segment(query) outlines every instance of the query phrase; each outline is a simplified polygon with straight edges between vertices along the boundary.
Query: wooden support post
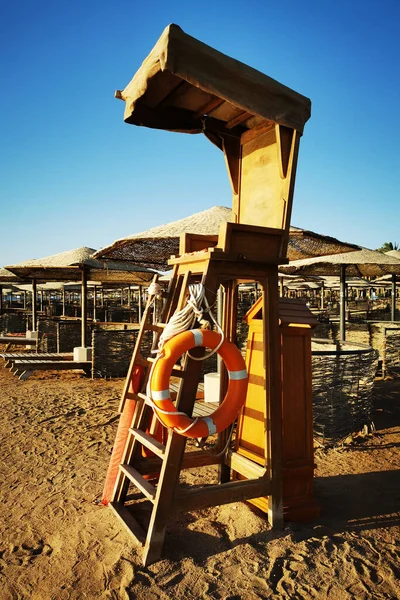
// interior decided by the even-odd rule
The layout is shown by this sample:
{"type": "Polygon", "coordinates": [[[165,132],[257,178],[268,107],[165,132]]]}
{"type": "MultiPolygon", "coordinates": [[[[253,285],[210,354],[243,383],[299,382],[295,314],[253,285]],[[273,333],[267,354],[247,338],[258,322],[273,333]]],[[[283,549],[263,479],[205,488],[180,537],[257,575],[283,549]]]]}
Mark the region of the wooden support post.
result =
{"type": "Polygon", "coordinates": [[[392,273],[391,300],[391,321],[395,321],[396,319],[396,275],[392,273]]]}
{"type": "Polygon", "coordinates": [[[87,346],[87,273],[85,268],[82,268],[81,291],[81,346],[86,349],[87,346]]]}
{"type": "Polygon", "coordinates": [[[340,270],[340,341],[345,341],[345,336],[346,336],[345,332],[346,312],[346,265],[341,265],[340,270]]]}
{"type": "Polygon", "coordinates": [[[264,351],[265,387],[265,401],[267,408],[267,421],[265,445],[267,452],[267,464],[270,470],[271,488],[269,499],[268,519],[272,527],[283,527],[282,453],[282,399],[279,326],[278,303],[278,281],[277,272],[272,272],[267,279],[261,281],[263,297],[263,329],[264,351]]]}
{"type": "Polygon", "coordinates": [[[36,331],[37,313],[37,284],[35,279],[33,279],[32,282],[32,331],[36,331]]]}
{"type": "Polygon", "coordinates": [[[3,289],[1,285],[0,286],[0,314],[2,314],[3,308],[3,289]]]}
{"type": "Polygon", "coordinates": [[[93,321],[96,321],[97,319],[97,287],[98,286],[94,285],[93,294],[93,321]]]}
{"type": "Polygon", "coordinates": [[[138,293],[138,322],[140,323],[142,319],[142,286],[140,285],[137,287],[139,288],[138,293]]]}

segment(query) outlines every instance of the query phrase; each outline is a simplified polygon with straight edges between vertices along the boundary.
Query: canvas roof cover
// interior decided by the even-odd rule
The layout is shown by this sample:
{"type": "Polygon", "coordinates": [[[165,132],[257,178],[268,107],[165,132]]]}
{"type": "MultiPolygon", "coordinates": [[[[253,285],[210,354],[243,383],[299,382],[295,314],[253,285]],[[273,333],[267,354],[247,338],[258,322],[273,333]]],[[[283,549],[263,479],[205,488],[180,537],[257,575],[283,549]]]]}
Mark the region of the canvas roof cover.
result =
{"type": "Polygon", "coordinates": [[[172,24],[165,29],[160,38],[131,81],[123,91],[117,91],[116,96],[126,102],[124,120],[129,123],[154,128],[192,133],[239,135],[267,120],[303,132],[304,125],[311,115],[311,103],[309,99],[255,69],[216,50],[187,34],[178,25],[172,24]]]}

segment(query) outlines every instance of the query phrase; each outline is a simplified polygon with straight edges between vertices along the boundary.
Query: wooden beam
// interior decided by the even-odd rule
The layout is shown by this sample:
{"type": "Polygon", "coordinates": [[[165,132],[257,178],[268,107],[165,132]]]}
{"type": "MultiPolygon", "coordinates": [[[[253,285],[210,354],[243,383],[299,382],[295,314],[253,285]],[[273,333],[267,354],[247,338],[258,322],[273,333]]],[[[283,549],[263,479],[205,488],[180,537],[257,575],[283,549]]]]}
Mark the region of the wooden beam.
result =
{"type": "Polygon", "coordinates": [[[205,104],[193,115],[195,119],[197,119],[205,115],[210,115],[212,112],[214,110],[221,106],[225,101],[224,99],[218,98],[213,97],[209,102],[205,104]]]}
{"type": "Polygon", "coordinates": [[[188,511],[235,502],[237,502],[259,497],[268,496],[271,492],[271,487],[268,479],[258,479],[256,480],[235,481],[216,485],[212,485],[198,489],[183,491],[175,497],[173,504],[173,509],[177,511],[182,510],[188,511]]]}
{"type": "Polygon", "coordinates": [[[252,114],[246,111],[244,111],[229,121],[225,124],[226,129],[231,129],[236,126],[242,123],[252,116],[254,116],[252,114]]]}
{"type": "Polygon", "coordinates": [[[169,100],[173,99],[178,93],[182,93],[182,88],[184,88],[189,85],[185,80],[181,80],[158,104],[156,108],[163,106],[167,104],[169,100]]]}

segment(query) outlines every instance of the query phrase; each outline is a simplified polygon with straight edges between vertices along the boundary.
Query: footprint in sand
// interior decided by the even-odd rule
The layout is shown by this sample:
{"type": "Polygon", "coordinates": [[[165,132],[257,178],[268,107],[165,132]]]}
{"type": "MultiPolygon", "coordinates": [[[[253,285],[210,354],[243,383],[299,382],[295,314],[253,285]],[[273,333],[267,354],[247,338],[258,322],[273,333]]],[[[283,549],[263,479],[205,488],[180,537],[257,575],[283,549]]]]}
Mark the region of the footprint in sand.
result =
{"type": "Polygon", "coordinates": [[[6,549],[0,552],[0,562],[8,565],[25,566],[41,555],[49,556],[52,554],[53,550],[50,545],[46,544],[41,540],[35,545],[31,546],[24,543],[18,546],[12,544],[6,549]]]}

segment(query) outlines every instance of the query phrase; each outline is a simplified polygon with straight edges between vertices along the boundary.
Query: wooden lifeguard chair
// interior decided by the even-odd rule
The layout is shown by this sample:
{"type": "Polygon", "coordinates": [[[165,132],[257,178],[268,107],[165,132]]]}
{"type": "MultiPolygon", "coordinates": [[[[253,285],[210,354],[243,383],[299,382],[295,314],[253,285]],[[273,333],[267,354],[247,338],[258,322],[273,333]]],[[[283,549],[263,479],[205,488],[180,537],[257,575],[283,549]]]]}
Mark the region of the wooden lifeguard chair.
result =
{"type": "MultiPolygon", "coordinates": [[[[271,525],[279,527],[283,522],[282,485],[282,392],[278,306],[278,264],[287,262],[286,255],[299,143],[305,123],[310,116],[310,100],[265,75],[215,50],[186,34],[177,25],[170,25],[127,87],[115,96],[125,101],[125,121],[132,124],[188,133],[202,133],[223,151],[233,191],[233,222],[222,225],[218,236],[213,237],[188,234],[181,237],[180,255],[169,260],[174,269],[161,324],[150,324],[146,309],[122,398],[122,406],[126,401],[137,402],[132,427],[127,434],[127,443],[110,505],[136,539],[144,543],[144,565],[158,560],[161,554],[168,516],[175,510],[189,510],[259,497],[268,497],[268,517],[271,525]],[[158,335],[175,310],[184,304],[187,287],[191,281],[202,281],[209,303],[213,303],[218,289],[223,289],[223,331],[228,340],[236,341],[237,285],[246,281],[257,282],[261,285],[264,309],[262,322],[264,341],[263,360],[264,368],[263,403],[265,411],[265,446],[268,450],[262,463],[251,460],[227,444],[227,432],[219,433],[218,447],[227,450],[212,458],[201,450],[185,452],[186,438],[170,430],[165,444],[155,439],[151,432],[152,409],[144,390],[131,392],[129,381],[135,365],[142,365],[148,375],[151,359],[143,359],[139,343],[146,328],[158,335]],[[219,464],[219,484],[202,489],[184,490],[178,484],[180,469],[197,468],[207,464],[219,464]],[[135,516],[135,507],[126,505],[128,489],[131,484],[154,504],[147,532],[142,530],[135,516]],[[245,479],[241,481],[232,478],[232,472],[241,474],[245,479]],[[151,481],[153,471],[160,473],[156,483],[151,481]],[[152,457],[143,457],[149,449],[152,457]]],[[[199,364],[186,356],[176,403],[177,409],[192,415],[200,373],[199,364]]],[[[221,398],[227,385],[226,374],[222,368],[221,398]]]]}

